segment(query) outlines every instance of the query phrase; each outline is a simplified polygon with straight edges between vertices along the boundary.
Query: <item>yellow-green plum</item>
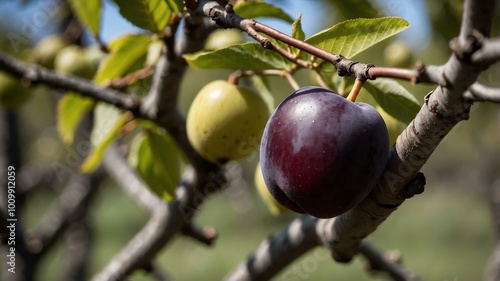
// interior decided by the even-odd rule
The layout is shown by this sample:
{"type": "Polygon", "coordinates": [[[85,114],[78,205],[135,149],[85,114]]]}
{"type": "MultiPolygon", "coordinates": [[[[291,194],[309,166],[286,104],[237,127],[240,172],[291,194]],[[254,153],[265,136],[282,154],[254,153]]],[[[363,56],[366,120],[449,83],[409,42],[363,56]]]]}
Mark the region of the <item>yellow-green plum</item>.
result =
{"type": "Polygon", "coordinates": [[[399,67],[410,67],[413,61],[412,53],[409,47],[404,43],[400,41],[395,41],[386,47],[384,51],[384,58],[385,62],[388,66],[399,67]]]}
{"type": "Polygon", "coordinates": [[[25,103],[28,99],[30,95],[29,89],[21,85],[20,81],[10,76],[3,72],[0,72],[0,105],[8,110],[14,110],[18,108],[25,103]]]}
{"type": "Polygon", "coordinates": [[[54,63],[54,67],[56,71],[60,73],[73,75],[88,79],[91,79],[96,72],[97,68],[94,62],[88,58],[87,54],[84,49],[79,46],[71,45],[61,50],[55,59],[54,63]]]}
{"type": "Polygon", "coordinates": [[[260,165],[261,164],[257,164],[254,177],[254,183],[256,187],[257,191],[259,195],[262,199],[272,215],[277,216],[284,213],[289,210],[274,199],[274,198],[270,193],[265,183],[260,165]]]}
{"type": "Polygon", "coordinates": [[[34,62],[39,64],[47,68],[54,69],[54,61],[57,55],[66,45],[66,43],[62,37],[57,35],[52,35],[46,37],[39,42],[35,47],[32,54],[34,62]]]}
{"type": "Polygon", "coordinates": [[[196,96],[191,105],[187,117],[187,135],[192,146],[202,157],[214,163],[223,164],[231,160],[239,160],[250,154],[259,146],[260,137],[270,114],[268,107],[262,97],[251,89],[234,85],[222,80],[216,80],[205,85],[196,96]]]}
{"type": "Polygon", "coordinates": [[[205,44],[205,49],[210,50],[214,50],[230,46],[231,45],[242,43],[244,39],[242,32],[236,29],[228,29],[224,30],[219,30],[214,32],[210,34],[205,44]]]}

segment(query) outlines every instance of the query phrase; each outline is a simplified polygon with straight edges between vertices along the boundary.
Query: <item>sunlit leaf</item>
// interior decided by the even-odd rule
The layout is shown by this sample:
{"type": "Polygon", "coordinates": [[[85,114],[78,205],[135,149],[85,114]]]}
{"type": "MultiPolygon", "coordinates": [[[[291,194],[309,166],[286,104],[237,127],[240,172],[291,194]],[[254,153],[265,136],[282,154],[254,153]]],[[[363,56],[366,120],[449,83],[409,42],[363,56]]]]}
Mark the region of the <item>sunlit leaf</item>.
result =
{"type": "MultiPolygon", "coordinates": [[[[301,18],[301,14],[300,13],[292,25],[292,37],[297,39],[300,40],[304,40],[305,38],[305,34],[302,28],[301,18]]],[[[309,56],[307,53],[300,50],[296,48],[292,48],[293,52],[296,54],[300,54],[299,58],[304,60],[308,60],[309,56]]]]}
{"type": "Polygon", "coordinates": [[[66,93],[59,101],[57,107],[57,125],[58,131],[64,143],[71,144],[73,141],[75,133],[84,116],[93,108],[94,102],[91,98],[85,97],[75,93],[66,93]]]}
{"type": "Polygon", "coordinates": [[[252,81],[254,86],[259,94],[261,95],[269,109],[269,112],[273,112],[275,110],[276,106],[275,100],[273,95],[269,88],[268,82],[266,78],[266,76],[256,75],[252,75],[251,78],[252,81]]]}
{"type": "Polygon", "coordinates": [[[149,44],[151,41],[151,37],[144,34],[127,34],[113,41],[109,44],[110,53],[100,65],[94,81],[101,84],[107,81],[107,80],[122,76],[133,69],[135,65],[139,62],[143,64],[146,58],[149,44]]]}
{"type": "Polygon", "coordinates": [[[172,13],[179,12],[178,1],[156,0],[113,0],[118,6],[122,16],[133,24],[141,28],[151,31],[155,33],[159,33],[163,31],[171,17],[172,13]]]}
{"type": "Polygon", "coordinates": [[[292,23],[293,19],[285,12],[280,8],[272,4],[267,3],[263,2],[255,2],[252,1],[248,2],[242,2],[234,7],[235,13],[244,18],[270,17],[281,19],[287,22],[292,23]]]}
{"type": "Polygon", "coordinates": [[[340,54],[348,58],[351,58],[375,44],[400,32],[408,28],[409,24],[406,20],[398,17],[382,17],[384,18],[362,19],[357,19],[341,22],[326,30],[319,32],[306,40],[308,43],[335,54],[340,54]]]}
{"type": "Polygon", "coordinates": [[[202,69],[228,69],[255,70],[257,71],[269,69],[287,69],[289,66],[288,62],[278,54],[270,50],[264,49],[259,43],[243,43],[245,44],[233,45],[226,48],[207,52],[204,51],[192,54],[184,55],[184,57],[190,66],[202,69]]]}
{"type": "Polygon", "coordinates": [[[302,28],[301,19],[301,15],[300,13],[294,22],[293,21],[292,28],[292,37],[300,40],[304,40],[305,38],[305,34],[302,28]]]}
{"type": "Polygon", "coordinates": [[[156,130],[146,129],[145,134],[137,136],[137,151],[130,151],[139,155],[135,157],[137,160],[137,169],[143,180],[145,181],[152,191],[165,201],[169,201],[175,199],[175,189],[179,182],[180,178],[180,160],[175,143],[166,133],[161,133],[156,130]]]}
{"type": "Polygon", "coordinates": [[[408,124],[417,114],[421,107],[416,98],[402,86],[398,83],[391,79],[378,78],[375,80],[368,80],[363,87],[373,96],[377,103],[382,109],[395,118],[408,124]]]}
{"type": "Polygon", "coordinates": [[[107,148],[116,138],[120,130],[126,123],[130,121],[130,113],[122,113],[112,106],[107,104],[100,104],[96,108],[96,112],[95,117],[100,117],[99,120],[107,120],[104,122],[98,123],[94,122],[94,128],[91,134],[91,141],[93,145],[93,149],[80,167],[81,171],[86,173],[94,171],[98,167],[107,148]],[[109,120],[105,118],[109,116],[109,120]]]}
{"type": "Polygon", "coordinates": [[[147,56],[145,64],[149,66],[152,66],[156,64],[159,60],[161,56],[163,47],[165,45],[163,40],[155,40],[150,43],[148,47],[147,56]]]}
{"type": "Polygon", "coordinates": [[[72,9],[76,14],[84,26],[88,27],[91,32],[95,35],[99,33],[100,20],[101,16],[102,4],[101,0],[69,0],[70,6],[71,4],[72,9]]]}

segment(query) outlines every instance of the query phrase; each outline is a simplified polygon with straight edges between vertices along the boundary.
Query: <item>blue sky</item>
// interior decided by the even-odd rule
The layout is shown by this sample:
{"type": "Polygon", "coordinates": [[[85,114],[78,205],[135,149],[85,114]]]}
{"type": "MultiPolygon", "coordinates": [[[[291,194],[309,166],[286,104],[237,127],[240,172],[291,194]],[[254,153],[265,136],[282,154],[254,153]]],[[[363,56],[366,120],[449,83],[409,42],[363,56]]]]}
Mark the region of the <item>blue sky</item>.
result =
{"type": "MultiPolygon", "coordinates": [[[[424,0],[403,1],[397,0],[376,0],[381,9],[388,15],[403,17],[410,22],[410,28],[400,35],[398,35],[412,47],[420,50],[427,41],[429,25],[424,0]]],[[[10,1],[0,0],[0,19],[11,24],[19,29],[17,32],[26,32],[21,29],[31,28],[29,36],[34,41],[44,36],[47,32],[51,32],[47,24],[39,24],[43,19],[43,10],[45,10],[45,14],[50,13],[50,9],[42,6],[43,1],[34,1],[34,4],[24,6],[19,4],[20,1],[10,1]]],[[[322,18],[330,16],[325,14],[317,15],[324,12],[321,7],[324,0],[268,0],[268,2],[274,2],[288,13],[291,17],[295,18],[301,11],[302,15],[302,23],[306,36],[310,36],[319,31],[320,27],[317,18],[322,18]]],[[[110,0],[104,0],[104,6],[101,27],[101,37],[107,42],[125,33],[139,30],[120,16],[117,6],[110,0]]],[[[282,21],[262,18],[258,20],[290,35],[291,29],[290,24],[282,21]]],[[[60,0],[52,0],[52,2],[57,2],[60,0]]]]}
{"type": "MultiPolygon", "coordinates": [[[[421,0],[406,1],[394,0],[378,0],[379,5],[385,10],[386,14],[394,16],[399,16],[404,18],[410,22],[410,28],[400,35],[402,40],[406,41],[412,46],[420,48],[427,41],[429,25],[426,15],[425,3],[421,0]]],[[[289,0],[283,6],[284,1],[267,1],[270,2],[277,2],[277,5],[287,12],[294,19],[301,11],[302,15],[302,23],[306,36],[310,36],[319,31],[319,26],[316,20],[318,17],[317,12],[321,11],[322,1],[314,0],[289,0]],[[307,5],[303,4],[307,1],[307,5]]],[[[119,35],[129,31],[138,30],[119,15],[119,11],[115,4],[108,0],[106,0],[103,16],[103,21],[101,29],[101,34],[105,41],[109,40],[119,35]]],[[[290,24],[280,20],[276,20],[261,18],[259,21],[288,34],[292,33],[290,24]]],[[[329,15],[321,15],[322,18],[329,15]]]]}

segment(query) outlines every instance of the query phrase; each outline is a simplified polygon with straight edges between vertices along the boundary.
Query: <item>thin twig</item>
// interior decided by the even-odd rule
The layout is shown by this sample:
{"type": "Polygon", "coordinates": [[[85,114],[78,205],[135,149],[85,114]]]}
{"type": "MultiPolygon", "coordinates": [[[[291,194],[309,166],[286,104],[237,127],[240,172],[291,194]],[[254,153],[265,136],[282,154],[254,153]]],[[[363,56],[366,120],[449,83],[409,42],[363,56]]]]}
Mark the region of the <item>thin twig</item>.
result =
{"type": "Polygon", "coordinates": [[[202,243],[208,246],[210,246],[214,243],[217,238],[218,235],[216,229],[212,227],[208,227],[200,228],[193,223],[191,222],[183,229],[182,234],[193,239],[202,243]]]}
{"type": "Polygon", "coordinates": [[[369,243],[365,241],[359,246],[358,250],[359,254],[363,255],[368,261],[370,270],[378,271],[387,273],[395,281],[420,281],[421,279],[413,272],[405,268],[400,264],[396,261],[389,260],[389,259],[373,246],[369,243]]]}
{"type": "Polygon", "coordinates": [[[481,48],[475,52],[471,57],[471,62],[476,65],[480,65],[486,68],[492,64],[500,61],[500,37],[490,39],[482,37],[482,38],[476,40],[480,40],[481,48]]]}
{"type": "Polygon", "coordinates": [[[238,28],[244,31],[250,36],[262,44],[264,48],[268,48],[277,52],[287,59],[292,61],[303,67],[311,68],[311,66],[308,62],[300,60],[297,56],[284,50],[276,44],[272,43],[268,38],[261,36],[258,32],[262,33],[296,48],[333,64],[337,70],[340,76],[351,75],[363,80],[377,78],[368,76],[368,71],[374,65],[362,63],[348,59],[339,54],[334,54],[292,37],[268,26],[251,19],[245,19],[233,13],[229,12],[216,1],[200,1],[198,10],[205,15],[211,18],[221,26],[238,28]]]}
{"type": "Polygon", "coordinates": [[[464,93],[464,97],[471,100],[478,102],[489,102],[500,103],[500,88],[489,87],[478,82],[475,82],[475,83],[471,85],[469,89],[464,93]]]}
{"type": "Polygon", "coordinates": [[[69,75],[58,74],[50,70],[34,64],[28,64],[13,58],[6,54],[0,51],[0,68],[10,74],[28,81],[32,84],[44,84],[51,87],[76,92],[88,97],[114,105],[119,108],[131,111],[135,116],[144,117],[146,116],[139,112],[139,108],[140,102],[132,96],[124,94],[118,91],[104,88],[86,79],[81,78],[69,75]]]}

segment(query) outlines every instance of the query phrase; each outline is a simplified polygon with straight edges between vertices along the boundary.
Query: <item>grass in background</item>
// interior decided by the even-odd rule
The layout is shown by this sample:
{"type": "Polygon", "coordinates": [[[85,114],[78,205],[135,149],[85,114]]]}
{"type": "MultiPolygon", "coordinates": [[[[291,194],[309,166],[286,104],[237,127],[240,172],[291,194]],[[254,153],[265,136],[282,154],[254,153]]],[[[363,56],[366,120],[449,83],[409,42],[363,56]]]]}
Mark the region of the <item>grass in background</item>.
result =
{"type": "MultiPolygon", "coordinates": [[[[492,249],[491,219],[486,198],[478,194],[453,191],[447,188],[434,188],[429,188],[425,193],[407,201],[368,239],[378,248],[384,250],[398,249],[402,252],[404,264],[415,271],[425,280],[480,280],[492,249]]],[[[200,226],[212,225],[219,231],[219,237],[214,246],[208,247],[181,235],[160,253],[158,262],[174,280],[220,280],[250,254],[270,234],[278,234],[296,215],[290,214],[277,218],[270,216],[253,189],[234,187],[211,199],[205,204],[196,220],[200,226]]],[[[93,217],[96,230],[91,262],[92,272],[97,272],[123,247],[146,222],[147,214],[139,208],[116,187],[108,182],[101,189],[99,198],[93,206],[93,217]]],[[[317,248],[302,257],[279,274],[274,280],[328,280],[332,279],[341,281],[356,280],[386,280],[383,276],[368,274],[364,271],[364,259],[357,256],[352,263],[344,265],[333,262],[325,249],[317,248]]],[[[39,280],[54,280],[64,258],[64,254],[59,246],[49,253],[41,265],[39,280]]],[[[27,224],[32,225],[46,209],[49,198],[42,195],[32,201],[25,215],[27,224]]],[[[136,272],[127,280],[138,281],[153,280],[144,272],[136,272]]]]}

